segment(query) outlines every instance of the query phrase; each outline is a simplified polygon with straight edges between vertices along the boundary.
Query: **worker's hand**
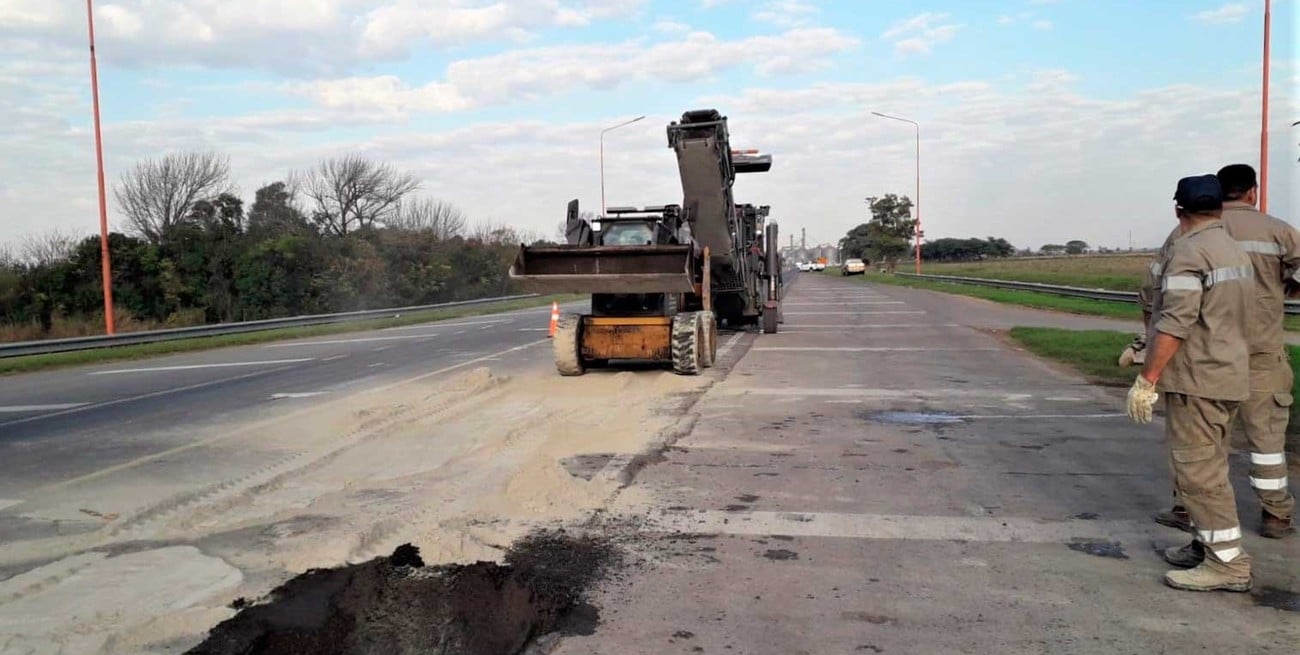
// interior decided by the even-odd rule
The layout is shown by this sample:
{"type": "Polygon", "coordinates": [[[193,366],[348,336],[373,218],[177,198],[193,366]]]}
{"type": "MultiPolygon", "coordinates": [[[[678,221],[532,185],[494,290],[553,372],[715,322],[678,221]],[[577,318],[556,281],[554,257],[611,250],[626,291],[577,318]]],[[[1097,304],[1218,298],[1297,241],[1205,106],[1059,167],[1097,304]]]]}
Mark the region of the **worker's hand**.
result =
{"type": "Polygon", "coordinates": [[[1146,344],[1144,335],[1137,335],[1125,348],[1118,360],[1118,365],[1122,367],[1139,366],[1145,364],[1145,348],[1146,344]]]}
{"type": "Polygon", "coordinates": [[[1154,384],[1139,374],[1127,395],[1127,413],[1131,420],[1139,424],[1149,424],[1152,419],[1153,408],[1159,397],[1154,384]]]}

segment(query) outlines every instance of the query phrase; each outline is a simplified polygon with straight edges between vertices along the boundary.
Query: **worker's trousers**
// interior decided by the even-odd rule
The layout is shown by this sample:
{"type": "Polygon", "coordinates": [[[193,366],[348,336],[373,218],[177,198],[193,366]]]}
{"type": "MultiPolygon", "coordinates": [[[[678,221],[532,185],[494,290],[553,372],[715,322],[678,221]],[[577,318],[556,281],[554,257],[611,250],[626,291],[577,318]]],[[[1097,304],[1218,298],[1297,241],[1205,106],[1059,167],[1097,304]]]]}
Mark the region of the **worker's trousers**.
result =
{"type": "Polygon", "coordinates": [[[1286,352],[1250,355],[1250,398],[1240,406],[1239,412],[1249,447],[1250,469],[1250,482],[1266,513],[1283,520],[1292,518],[1295,501],[1288,487],[1287,466],[1285,451],[1287,429],[1292,398],[1291,391],[1294,376],[1286,352]]]}
{"type": "Polygon", "coordinates": [[[1239,403],[1209,399],[1167,392],[1164,396],[1166,413],[1166,440],[1178,498],[1188,511],[1194,526],[1196,538],[1206,547],[1206,565],[1234,575],[1249,575],[1251,559],[1242,547],[1242,533],[1236,510],[1234,494],[1229,479],[1228,457],[1230,423],[1239,403]]]}

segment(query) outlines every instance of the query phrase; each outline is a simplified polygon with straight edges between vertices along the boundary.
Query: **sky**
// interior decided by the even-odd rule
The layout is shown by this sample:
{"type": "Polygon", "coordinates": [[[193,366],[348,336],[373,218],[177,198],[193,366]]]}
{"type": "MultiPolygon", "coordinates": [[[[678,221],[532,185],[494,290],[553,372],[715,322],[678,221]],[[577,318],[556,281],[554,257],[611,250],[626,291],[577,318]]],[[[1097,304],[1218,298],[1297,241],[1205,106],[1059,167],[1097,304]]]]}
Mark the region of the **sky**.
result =
{"type": "MultiPolygon", "coordinates": [[[[552,237],[574,197],[587,209],[600,208],[600,131],[639,115],[647,118],[606,134],[604,173],[609,206],[680,203],[682,191],[664,127],[689,109],[716,108],[729,118],[733,147],[759,149],[774,156],[770,173],[741,176],[736,186],[737,201],[768,205],[786,235],[806,229],[809,243],[834,242],[868,217],[865,198],[890,193],[916,195],[916,138],[911,125],[872,116],[881,111],[920,123],[922,221],[927,238],[1003,236],[1022,248],[1077,239],[1107,247],[1157,246],[1173,224],[1171,196],[1178,177],[1215,171],[1225,163],[1259,162],[1263,1],[952,0],[277,0],[97,0],[95,14],[106,169],[111,185],[137,161],[187,149],[228,154],[241,196],[329,157],[359,154],[400,167],[422,180],[420,194],[457,204],[473,219],[552,237]]],[[[54,229],[94,234],[98,221],[85,8],[81,0],[0,0],[0,244],[54,229]]],[[[1274,0],[1269,210],[1286,220],[1300,220],[1300,113],[1297,0],[1274,0]]],[[[124,224],[109,190],[110,223],[124,224]]]]}

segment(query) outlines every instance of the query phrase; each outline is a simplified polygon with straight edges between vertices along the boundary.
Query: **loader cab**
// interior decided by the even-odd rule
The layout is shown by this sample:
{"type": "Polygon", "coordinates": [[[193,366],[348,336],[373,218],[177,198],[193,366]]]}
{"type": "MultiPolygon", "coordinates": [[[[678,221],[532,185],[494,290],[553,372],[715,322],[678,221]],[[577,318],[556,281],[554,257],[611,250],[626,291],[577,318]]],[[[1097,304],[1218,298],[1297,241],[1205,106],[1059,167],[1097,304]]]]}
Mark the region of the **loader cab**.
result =
{"type": "Polygon", "coordinates": [[[676,204],[641,208],[629,207],[611,207],[606,209],[606,215],[600,218],[596,241],[600,246],[650,246],[683,243],[682,223],[680,209],[676,204]]]}

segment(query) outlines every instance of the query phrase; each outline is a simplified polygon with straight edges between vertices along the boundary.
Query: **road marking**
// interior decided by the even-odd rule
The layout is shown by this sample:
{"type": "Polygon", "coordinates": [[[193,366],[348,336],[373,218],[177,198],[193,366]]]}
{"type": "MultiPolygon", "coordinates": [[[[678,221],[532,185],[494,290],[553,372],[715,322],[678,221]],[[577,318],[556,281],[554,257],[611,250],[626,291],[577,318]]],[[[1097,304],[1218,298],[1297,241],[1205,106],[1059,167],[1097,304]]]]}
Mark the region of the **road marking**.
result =
{"type": "Polygon", "coordinates": [[[681,512],[665,511],[649,515],[640,530],[644,532],[745,535],[749,536],[774,534],[802,537],[945,541],[1059,543],[1119,536],[1144,535],[1150,531],[1145,522],[1131,521],[1103,521],[1076,519],[1056,520],[1015,517],[926,516],[809,512],[805,513],[760,511],[748,512],[711,511],[681,512]]]}
{"type": "Polygon", "coordinates": [[[24,405],[4,406],[0,406],[0,414],[7,413],[22,413],[64,410],[83,406],[89,403],[65,403],[61,404],[24,405]]]}
{"type": "MultiPolygon", "coordinates": [[[[41,493],[78,484],[191,450],[205,447],[274,425],[279,422],[320,411],[316,406],[304,408],[193,442],[161,451],[66,480],[37,488],[34,495],[39,497],[41,493]]],[[[370,390],[370,392],[383,392],[410,383],[419,381],[468,366],[481,361],[519,351],[548,342],[550,340],[539,340],[476,359],[463,362],[370,390]]],[[[194,385],[96,405],[101,406],[173,393],[263,374],[271,371],[258,372],[194,385]]],[[[44,415],[1,424],[0,427],[51,416],[44,415]]],[[[84,408],[68,409],[67,413],[80,411],[84,408]]]]}
{"type": "Polygon", "coordinates": [[[932,347],[806,347],[784,346],[758,346],[754,350],[763,351],[818,351],[841,352],[967,352],[990,351],[1000,351],[1002,348],[991,347],[954,348],[932,347]]]}
{"type": "Polygon", "coordinates": [[[274,400],[281,399],[294,399],[307,398],[326,394],[327,392],[302,392],[276,393],[271,395],[270,399],[274,400]]]}
{"type": "Polygon", "coordinates": [[[275,365],[291,364],[312,361],[316,358],[299,358],[295,359],[268,360],[244,362],[230,362],[206,364],[184,365],[122,369],[116,369],[104,371],[92,371],[87,375],[107,375],[154,372],[204,369],[275,365]]]}
{"type": "Polygon", "coordinates": [[[264,348],[302,347],[320,345],[357,343],[420,339],[426,339],[438,336],[437,332],[426,334],[392,336],[384,337],[372,337],[295,342],[263,345],[264,348]]]}
{"type": "Polygon", "coordinates": [[[0,427],[6,427],[105,407],[193,390],[287,370],[291,366],[283,366],[194,384],[177,388],[167,389],[155,392],[76,407],[65,410],[0,423],[0,427]]]}
{"type": "Polygon", "coordinates": [[[525,332],[545,332],[549,331],[549,328],[519,328],[518,331],[525,332]]]}
{"type": "Polygon", "coordinates": [[[901,389],[879,389],[778,387],[776,388],[727,389],[717,388],[711,390],[710,394],[734,396],[822,397],[835,398],[856,398],[866,400],[940,400],[956,398],[968,399],[973,398],[995,399],[1001,402],[1016,402],[1035,398],[1034,393],[1009,393],[1002,391],[989,391],[965,388],[901,389]]]}
{"type": "Polygon", "coordinates": [[[453,332],[453,336],[458,335],[464,334],[467,331],[465,330],[461,330],[453,332]]]}
{"type": "Polygon", "coordinates": [[[837,312],[833,311],[825,312],[813,312],[805,311],[783,312],[786,316],[806,315],[813,316],[842,315],[902,315],[907,314],[912,315],[928,313],[922,310],[887,310],[885,311],[871,311],[837,312]]]}
{"type": "Polygon", "coordinates": [[[730,338],[722,347],[718,352],[717,357],[719,360],[727,354],[732,348],[742,337],[744,333],[737,333],[730,338]]]}
{"type": "Polygon", "coordinates": [[[865,328],[875,329],[890,328],[905,328],[910,329],[934,327],[937,328],[948,328],[963,327],[959,324],[904,323],[896,324],[877,324],[840,324],[836,325],[824,324],[791,324],[788,329],[781,330],[781,332],[787,332],[811,328],[816,329],[842,329],[865,328]]]}
{"type": "Polygon", "coordinates": [[[474,321],[469,321],[453,323],[430,323],[401,326],[387,328],[382,331],[395,331],[419,329],[440,329],[450,327],[477,326],[482,325],[490,325],[513,322],[513,320],[497,319],[492,320],[474,321]]]}
{"type": "Polygon", "coordinates": [[[828,300],[821,302],[783,302],[783,306],[819,306],[829,304],[833,304],[838,306],[851,305],[863,305],[906,304],[902,301],[890,300],[877,300],[855,301],[828,300]]]}

